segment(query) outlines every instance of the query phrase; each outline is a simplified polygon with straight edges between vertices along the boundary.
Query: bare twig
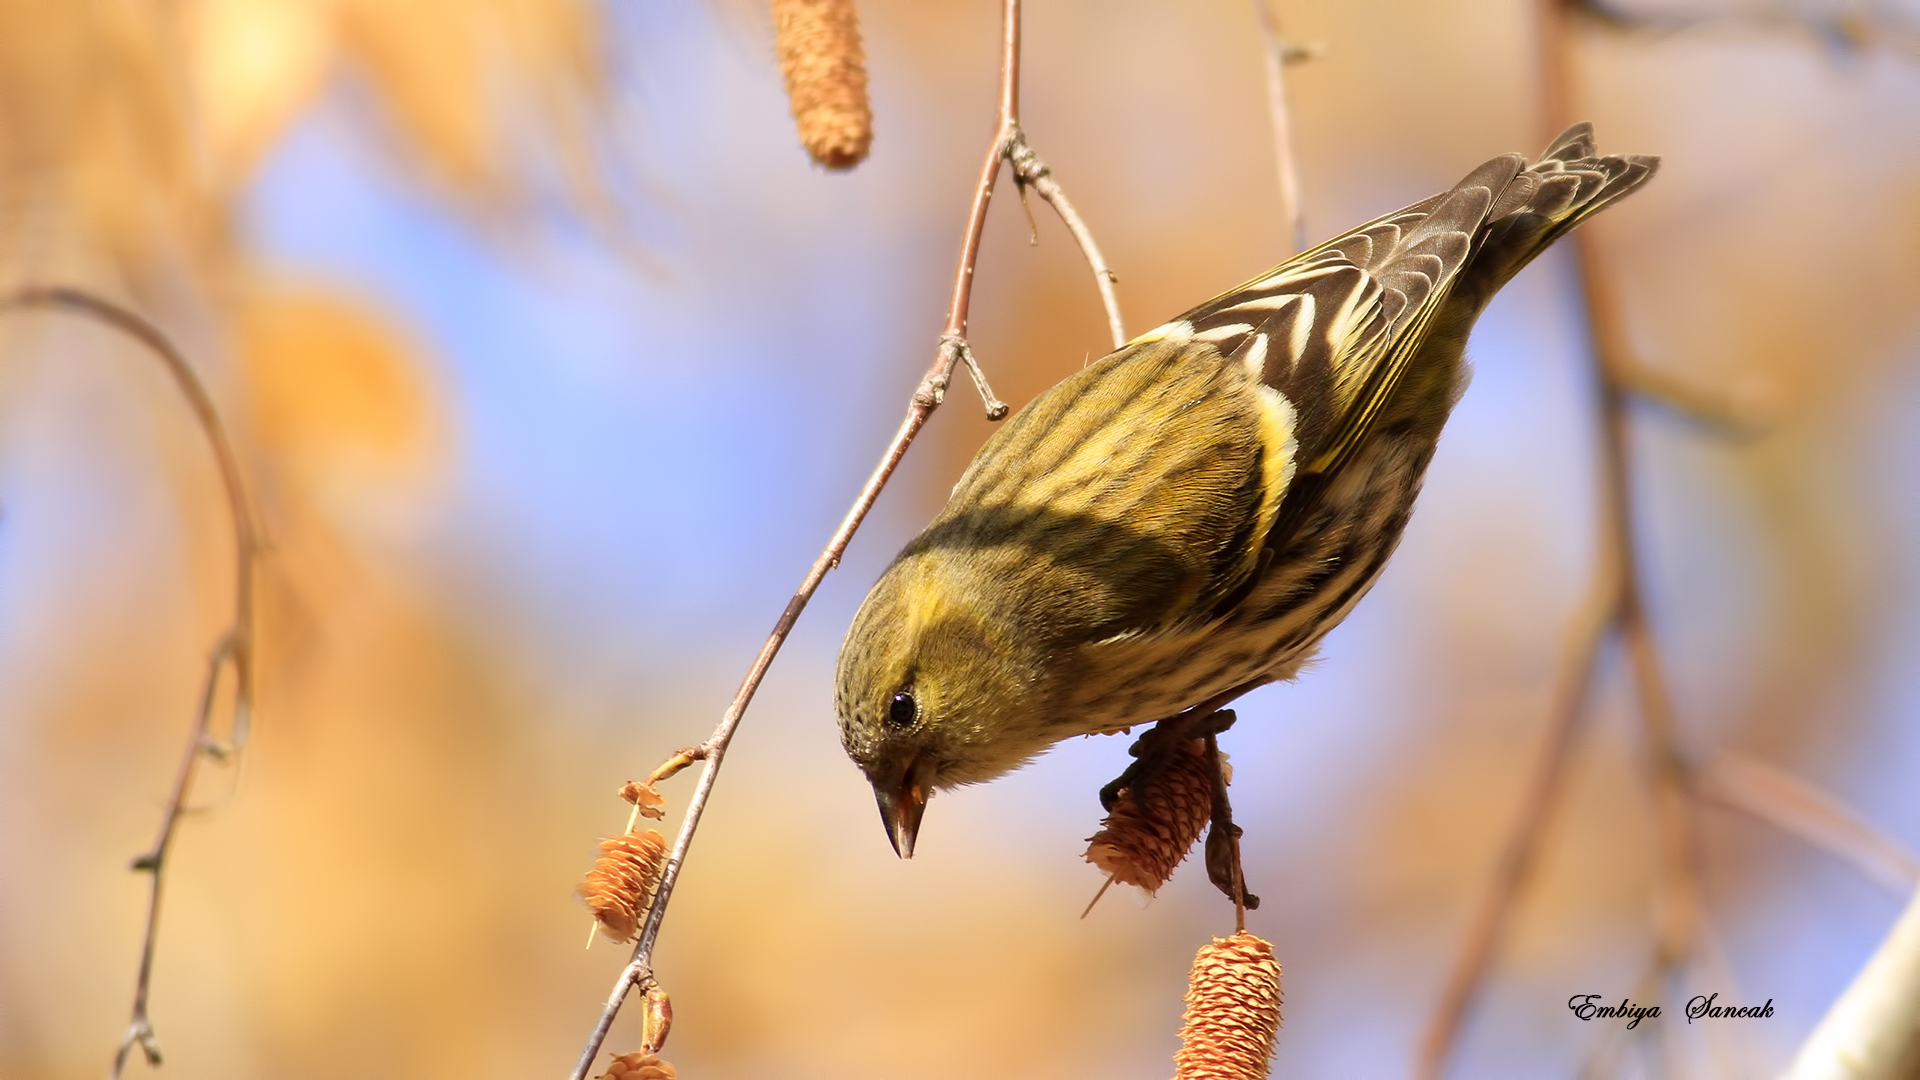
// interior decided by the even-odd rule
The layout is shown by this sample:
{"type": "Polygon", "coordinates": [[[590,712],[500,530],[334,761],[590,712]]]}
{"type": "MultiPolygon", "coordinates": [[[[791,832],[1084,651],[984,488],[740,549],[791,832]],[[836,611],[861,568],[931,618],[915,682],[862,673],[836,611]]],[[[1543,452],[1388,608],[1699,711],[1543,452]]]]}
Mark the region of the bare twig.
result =
{"type": "Polygon", "coordinates": [[[133,1047],[139,1046],[150,1067],[162,1064],[162,1053],[149,1017],[149,1000],[163,889],[164,865],[193,788],[198,764],[203,756],[221,756],[209,733],[221,672],[231,663],[237,675],[241,669],[236,653],[237,635],[230,633],[213,651],[193,728],[184,750],[154,846],[134,860],[131,868],[151,874],[148,908],[131,1021],[116,1050],[109,1076],[113,1080],[121,1076],[133,1047]]]}
{"type": "Polygon", "coordinates": [[[1284,71],[1289,65],[1311,58],[1314,50],[1289,41],[1282,33],[1276,0],[1254,0],[1265,45],[1265,62],[1282,218],[1292,253],[1306,249],[1306,236],[1284,71]]]}
{"type": "Polygon", "coordinates": [[[1026,140],[1024,134],[1016,129],[1006,154],[1016,182],[1023,190],[1029,186],[1053,207],[1075,239],[1094,274],[1096,285],[1103,302],[1115,350],[1121,348],[1127,340],[1113,283],[1117,278],[1105,262],[1090,231],[1073,207],[1049,168],[1038,157],[1026,140]]]}
{"type": "MultiPolygon", "coordinates": [[[[780,616],[713,733],[704,742],[675,756],[654,775],[660,780],[697,760],[704,764],[645,919],[632,958],[619,975],[570,1077],[585,1079],[624,1000],[634,988],[653,986],[652,956],[664,914],[727,749],[765,673],[824,577],[839,561],[849,542],[931,413],[942,403],[956,364],[966,364],[992,417],[1004,416],[1005,406],[995,399],[966,342],[972,286],[989,204],[1003,163],[1024,150],[1026,179],[1066,220],[1096,273],[1118,339],[1118,308],[1111,298],[1109,273],[1084,226],[1026,144],[1018,124],[1021,0],[1002,0],[1003,32],[997,123],[976,186],[965,230],[948,316],[931,365],[912,396],[906,417],[858,497],[780,616]]],[[[1015,161],[1016,178],[1024,166],[1015,161]]]]}
{"type": "Polygon", "coordinates": [[[189,363],[160,329],[139,315],[80,290],[62,286],[29,286],[0,297],[0,311],[51,310],[73,313],[104,324],[139,341],[163,362],[176,386],[186,400],[215,457],[232,522],[235,548],[235,586],[233,619],[211,653],[196,715],[153,847],[135,859],[131,868],[151,875],[147,914],[130,1023],[115,1053],[109,1077],[120,1077],[133,1047],[139,1046],[149,1064],[159,1066],[163,1057],[149,1017],[149,1000],[167,857],[189,799],[201,756],[224,760],[245,746],[251,719],[254,682],[253,653],[253,574],[258,551],[257,534],[239,463],[213,401],[189,363]],[[233,712],[226,739],[217,741],[210,732],[221,674],[230,667],[236,680],[233,712]]]}
{"type": "MultiPolygon", "coordinates": [[[[1598,433],[1600,559],[1591,611],[1575,625],[1566,662],[1566,691],[1557,700],[1547,744],[1513,833],[1420,1047],[1415,1075],[1430,1079],[1441,1075],[1504,931],[1528,867],[1545,834],[1545,818],[1564,773],[1578,714],[1583,708],[1600,648],[1616,633],[1624,646],[1648,743],[1660,851],[1658,944],[1647,982],[1650,987],[1694,956],[1703,933],[1700,840],[1692,813],[1690,768],[1678,748],[1666,678],[1649,625],[1634,538],[1636,533],[1628,404],[1640,366],[1633,361],[1618,300],[1587,232],[1570,236],[1590,339],[1598,433]]],[[[1541,0],[1537,6],[1542,93],[1549,133],[1562,131],[1577,115],[1571,11],[1582,0],[1541,0]]]]}
{"type": "Polygon", "coordinates": [[[1721,754],[1700,771],[1698,793],[1701,798],[1744,813],[1789,832],[1854,866],[1863,874],[1904,898],[1920,886],[1920,861],[1898,841],[1866,822],[1855,812],[1826,793],[1780,769],[1744,755],[1730,752],[1721,754]]]}

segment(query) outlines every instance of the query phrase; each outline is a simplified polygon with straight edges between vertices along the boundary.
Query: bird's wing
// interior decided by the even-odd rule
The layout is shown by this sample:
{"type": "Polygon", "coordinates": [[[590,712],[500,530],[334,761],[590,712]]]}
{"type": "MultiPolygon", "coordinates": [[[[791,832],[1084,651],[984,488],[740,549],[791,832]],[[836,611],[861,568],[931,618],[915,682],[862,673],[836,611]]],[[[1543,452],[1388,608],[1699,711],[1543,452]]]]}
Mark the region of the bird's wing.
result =
{"type": "Polygon", "coordinates": [[[1210,624],[1256,580],[1274,528],[1352,454],[1402,375],[1495,197],[1523,166],[1517,155],[1485,164],[1453,189],[1340,236],[1148,333],[1051,389],[1007,421],[957,484],[947,509],[915,544],[925,549],[960,547],[1002,550],[1014,564],[1042,558],[1074,572],[1074,585],[1051,588],[1030,621],[1064,629],[1069,640],[1112,640],[1210,624]]]}
{"type": "Polygon", "coordinates": [[[1295,439],[1291,481],[1281,493],[1289,519],[1353,457],[1419,350],[1454,281],[1472,253],[1475,235],[1498,208],[1534,186],[1520,155],[1506,155],[1486,162],[1448,191],[1354,229],[1194,309],[1137,339],[1184,338],[1206,341],[1257,373],[1261,385],[1277,393],[1291,413],[1295,439]]]}
{"type": "MultiPolygon", "coordinates": [[[[1323,492],[1365,442],[1419,353],[1489,221],[1525,208],[1550,185],[1517,154],[1484,162],[1451,189],[1343,234],[1147,333],[1039,397],[998,431],[956,486],[948,508],[915,545],[1004,548],[1012,560],[1044,558],[1075,568],[1077,586],[1053,590],[1043,621],[1114,639],[1183,627],[1196,630],[1225,614],[1259,577],[1263,552],[1309,515],[1323,492]]],[[[1576,127],[1542,158],[1549,162],[1591,151],[1576,127]]]]}
{"type": "Polygon", "coordinates": [[[964,562],[981,595],[1011,608],[997,615],[1074,644],[1187,622],[1216,604],[1223,590],[1251,575],[1258,557],[1273,458],[1267,447],[1286,435],[1246,402],[1253,378],[1204,341],[1153,341],[1127,346],[1052,387],[1007,420],[982,449],[956,486],[947,506],[907,552],[970,551],[964,562]],[[1028,591],[1007,587],[1007,581],[1032,580],[1044,565],[1047,588],[1028,591]]]}

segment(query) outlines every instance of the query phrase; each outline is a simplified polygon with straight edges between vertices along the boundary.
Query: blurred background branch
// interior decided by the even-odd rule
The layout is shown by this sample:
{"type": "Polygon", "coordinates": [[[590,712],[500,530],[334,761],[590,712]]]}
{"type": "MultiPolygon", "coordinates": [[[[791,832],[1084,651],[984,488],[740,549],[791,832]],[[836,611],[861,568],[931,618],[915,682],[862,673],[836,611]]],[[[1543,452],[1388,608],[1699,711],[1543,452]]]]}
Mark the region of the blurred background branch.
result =
{"type": "Polygon", "coordinates": [[[1625,3],[1614,0],[1570,0],[1575,9],[1599,25],[1618,31],[1666,34],[1703,28],[1744,26],[1769,31],[1803,31],[1835,54],[1853,54],[1876,48],[1887,48],[1913,58],[1920,58],[1920,17],[1898,0],[1841,0],[1837,3],[1812,0],[1736,0],[1715,4],[1625,3]]]}
{"type": "Polygon", "coordinates": [[[1302,251],[1307,248],[1307,235],[1300,191],[1299,173],[1294,153],[1293,125],[1287,99],[1286,74],[1288,66],[1312,59],[1319,49],[1290,41],[1282,31],[1277,0],[1253,0],[1265,45],[1265,64],[1269,113],[1272,126],[1280,211],[1290,249],[1284,255],[1302,251]]]}
{"type": "Polygon", "coordinates": [[[193,791],[198,766],[203,756],[224,764],[245,748],[250,726],[255,673],[252,656],[254,576],[258,553],[253,509],[231,441],[215,405],[191,365],[158,328],[138,315],[79,290],[56,286],[26,287],[0,297],[0,313],[35,309],[67,312],[99,323],[136,340],[161,361],[190,410],[211,451],[221,479],[234,537],[234,615],[211,652],[199,703],[153,846],[133,861],[131,869],[149,875],[150,884],[131,1019],[114,1055],[110,1077],[121,1077],[130,1052],[139,1046],[150,1066],[162,1064],[162,1052],[151,1021],[150,997],[168,855],[193,791]],[[233,701],[225,738],[214,736],[213,721],[222,674],[231,669],[234,682],[233,701]]]}
{"type": "MultiPolygon", "coordinates": [[[[1511,918],[1560,793],[1603,647],[1617,640],[1625,653],[1647,746],[1659,852],[1656,943],[1648,974],[1636,985],[1643,1000],[1681,987],[1677,975],[1716,937],[1706,927],[1704,843],[1696,816],[1697,777],[1680,744],[1669,676],[1656,644],[1638,539],[1644,532],[1629,405],[1642,394],[1717,431],[1752,431],[1754,408],[1658,374],[1636,358],[1620,296],[1589,231],[1570,237],[1593,368],[1599,471],[1597,520],[1600,558],[1590,607],[1571,623],[1561,691],[1556,691],[1544,746],[1485,898],[1477,909],[1418,1053],[1415,1074],[1428,1079],[1442,1075],[1511,918]]],[[[1807,790],[1749,769],[1716,772],[1716,792],[1803,834],[1822,838],[1884,874],[1900,866],[1897,846],[1880,840],[1845,808],[1808,797],[1807,790]]],[[[1642,16],[1588,0],[1542,0],[1536,6],[1540,79],[1548,134],[1589,114],[1580,91],[1577,14],[1591,15],[1616,28],[1645,28],[1675,15],[1642,16]]]]}
{"type": "Polygon", "coordinates": [[[1794,835],[1844,861],[1870,879],[1903,898],[1920,886],[1920,861],[1908,849],[1835,798],[1781,770],[1736,752],[1717,755],[1699,774],[1697,788],[1701,799],[1745,813],[1794,835]]]}

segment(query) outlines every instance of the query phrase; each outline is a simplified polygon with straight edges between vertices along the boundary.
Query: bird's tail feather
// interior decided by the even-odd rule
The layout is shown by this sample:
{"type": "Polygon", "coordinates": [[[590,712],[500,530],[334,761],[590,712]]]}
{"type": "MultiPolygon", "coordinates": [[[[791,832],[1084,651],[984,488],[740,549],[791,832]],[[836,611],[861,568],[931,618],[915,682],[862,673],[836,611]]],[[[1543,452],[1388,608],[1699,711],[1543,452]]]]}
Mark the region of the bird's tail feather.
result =
{"type": "Polygon", "coordinates": [[[1480,296],[1489,297],[1556,240],[1591,215],[1642,186],[1660,165],[1657,157],[1634,155],[1600,156],[1595,147],[1591,125],[1583,122],[1565,130],[1534,163],[1519,173],[1495,198],[1486,220],[1484,237],[1468,271],[1480,296]]]}

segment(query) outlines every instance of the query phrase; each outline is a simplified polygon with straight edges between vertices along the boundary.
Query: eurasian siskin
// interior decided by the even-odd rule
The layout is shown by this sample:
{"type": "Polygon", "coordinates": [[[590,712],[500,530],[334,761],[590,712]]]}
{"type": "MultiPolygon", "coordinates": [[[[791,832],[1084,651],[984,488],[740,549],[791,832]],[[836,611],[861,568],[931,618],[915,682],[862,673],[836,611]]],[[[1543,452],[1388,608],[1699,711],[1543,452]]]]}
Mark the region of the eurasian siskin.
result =
{"type": "Polygon", "coordinates": [[[955,488],[946,507],[883,573],[854,620],[840,654],[836,700],[845,749],[870,779],[895,850],[909,857],[931,791],[1001,776],[1063,738],[1213,710],[1259,684],[1291,678],[1373,583],[1400,538],[1443,425],[1465,382],[1464,348],[1471,325],[1496,291],[1563,233],[1648,180],[1657,158],[1597,155],[1588,124],[1572,126],[1532,166],[1513,153],[1485,162],[1451,189],[1341,235],[1139,337],[1037,397],[989,438],[955,488]]]}

